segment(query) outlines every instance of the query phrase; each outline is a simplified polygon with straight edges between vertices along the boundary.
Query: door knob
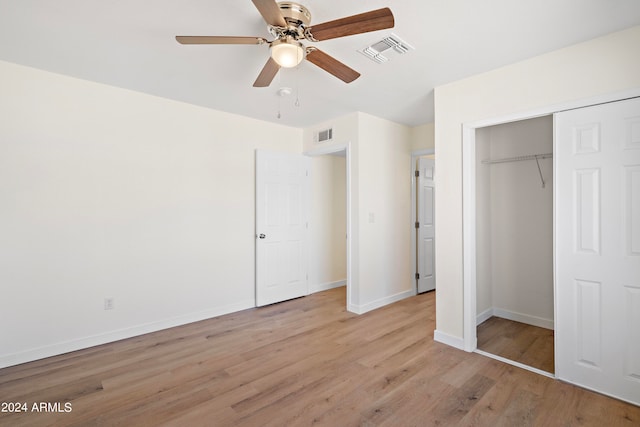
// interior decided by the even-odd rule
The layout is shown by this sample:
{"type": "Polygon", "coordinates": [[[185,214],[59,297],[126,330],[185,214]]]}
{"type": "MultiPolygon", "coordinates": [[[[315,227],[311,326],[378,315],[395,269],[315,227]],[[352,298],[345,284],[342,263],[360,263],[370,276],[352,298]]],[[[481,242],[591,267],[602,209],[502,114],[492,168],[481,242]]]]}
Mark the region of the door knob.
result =
{"type": "Polygon", "coordinates": [[[265,239],[266,237],[266,235],[264,234],[259,234],[259,238],[261,239],[265,239]]]}

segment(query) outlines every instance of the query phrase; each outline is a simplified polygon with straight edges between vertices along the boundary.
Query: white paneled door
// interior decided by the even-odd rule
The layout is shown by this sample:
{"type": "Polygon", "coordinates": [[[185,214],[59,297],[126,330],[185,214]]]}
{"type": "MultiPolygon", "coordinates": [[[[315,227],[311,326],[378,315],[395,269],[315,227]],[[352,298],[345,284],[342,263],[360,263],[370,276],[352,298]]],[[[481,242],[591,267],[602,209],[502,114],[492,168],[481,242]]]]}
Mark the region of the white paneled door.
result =
{"type": "Polygon", "coordinates": [[[417,287],[419,293],[429,291],[435,289],[435,230],[434,217],[435,195],[435,160],[426,158],[419,158],[418,163],[417,208],[417,227],[418,231],[417,244],[418,272],[417,287]]]}
{"type": "Polygon", "coordinates": [[[308,294],[308,272],[307,247],[310,180],[309,176],[310,164],[309,158],[300,154],[257,150],[256,155],[256,306],[262,306],[302,296],[308,294]]]}
{"type": "Polygon", "coordinates": [[[555,115],[556,213],[555,223],[556,243],[556,372],[559,378],[640,405],[640,98],[628,100],[558,113],[555,115]]]}

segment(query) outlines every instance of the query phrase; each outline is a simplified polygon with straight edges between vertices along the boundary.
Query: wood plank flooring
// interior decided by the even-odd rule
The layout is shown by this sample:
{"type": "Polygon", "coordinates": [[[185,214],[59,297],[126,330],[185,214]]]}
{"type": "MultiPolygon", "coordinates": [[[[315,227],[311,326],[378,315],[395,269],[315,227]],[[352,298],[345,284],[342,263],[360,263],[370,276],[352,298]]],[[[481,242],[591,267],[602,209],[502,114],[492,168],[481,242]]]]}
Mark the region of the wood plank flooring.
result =
{"type": "Polygon", "coordinates": [[[475,354],[463,352],[432,340],[435,323],[435,293],[418,295],[360,316],[346,312],[344,287],[267,307],[253,309],[106,345],[0,370],[0,402],[55,402],[72,404],[71,412],[0,413],[0,425],[5,426],[337,426],[640,426],[640,408],[475,354]]]}
{"type": "Polygon", "coordinates": [[[554,331],[494,316],[477,326],[477,345],[478,349],[554,374],[554,331]]]}

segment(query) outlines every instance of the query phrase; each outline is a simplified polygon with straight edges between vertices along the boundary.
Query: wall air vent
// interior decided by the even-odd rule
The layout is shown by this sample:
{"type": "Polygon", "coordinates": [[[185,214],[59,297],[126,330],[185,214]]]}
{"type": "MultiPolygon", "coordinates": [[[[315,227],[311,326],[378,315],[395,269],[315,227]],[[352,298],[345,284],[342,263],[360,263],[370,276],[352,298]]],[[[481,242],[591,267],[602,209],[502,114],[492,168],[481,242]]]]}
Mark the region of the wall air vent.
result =
{"type": "Polygon", "coordinates": [[[371,45],[359,50],[359,52],[368,57],[375,62],[380,63],[386,62],[391,58],[400,54],[404,54],[411,50],[415,49],[399,37],[392,33],[391,35],[371,45]]]}
{"type": "Polygon", "coordinates": [[[333,140],[333,130],[334,129],[331,128],[323,130],[317,132],[316,135],[316,142],[318,143],[322,143],[333,140]]]}

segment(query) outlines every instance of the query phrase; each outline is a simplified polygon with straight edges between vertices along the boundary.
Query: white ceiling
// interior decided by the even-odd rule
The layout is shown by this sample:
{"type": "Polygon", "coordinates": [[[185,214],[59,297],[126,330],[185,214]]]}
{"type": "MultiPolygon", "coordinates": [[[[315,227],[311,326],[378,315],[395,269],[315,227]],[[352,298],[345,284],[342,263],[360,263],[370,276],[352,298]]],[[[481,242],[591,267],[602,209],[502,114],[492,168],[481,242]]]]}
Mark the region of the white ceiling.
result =
{"type": "Polygon", "coordinates": [[[232,35],[269,37],[264,22],[250,0],[0,0],[0,59],[37,68],[296,127],[307,126],[355,111],[360,111],[412,126],[433,121],[433,90],[436,86],[635,25],[640,24],[640,0],[632,0],[373,0],[367,1],[323,0],[301,0],[312,12],[312,23],[319,23],[387,6],[394,12],[396,25],[394,29],[320,42],[316,46],[360,72],[363,77],[348,85],[306,61],[297,69],[281,71],[269,88],[252,88],[254,81],[269,55],[268,46],[184,46],[175,42],[174,35],[232,35]],[[375,63],[356,51],[387,36],[393,31],[416,49],[384,64],[375,63]],[[301,107],[294,107],[295,96],[281,99],[275,93],[283,86],[298,88],[301,107]],[[280,102],[281,118],[276,118],[280,102]]]}

